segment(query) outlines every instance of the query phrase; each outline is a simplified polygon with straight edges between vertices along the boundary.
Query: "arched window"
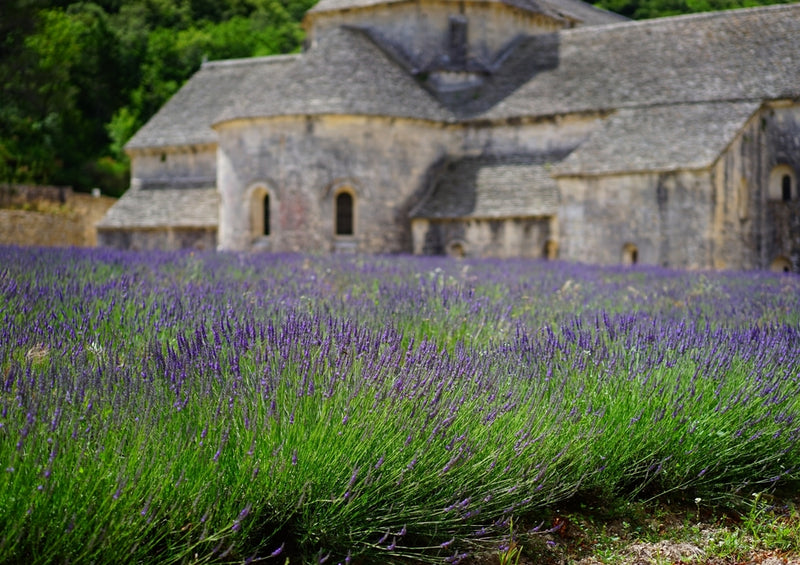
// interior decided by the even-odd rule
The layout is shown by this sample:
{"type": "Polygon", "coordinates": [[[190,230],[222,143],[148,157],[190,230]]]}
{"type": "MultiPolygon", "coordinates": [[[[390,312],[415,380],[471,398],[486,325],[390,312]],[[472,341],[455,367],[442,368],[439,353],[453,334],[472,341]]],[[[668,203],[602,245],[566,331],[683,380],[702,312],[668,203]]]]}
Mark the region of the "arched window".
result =
{"type": "Polygon", "coordinates": [[[770,270],[774,272],[782,272],[787,273],[791,272],[792,268],[791,261],[787,258],[783,256],[779,256],[772,262],[770,266],[770,270]]]}
{"type": "Polygon", "coordinates": [[[447,249],[447,254],[452,257],[459,258],[464,258],[466,255],[465,246],[463,242],[459,241],[453,241],[448,244],[447,249]]]}
{"type": "Polygon", "coordinates": [[[785,164],[781,164],[774,167],[770,173],[768,191],[768,199],[772,201],[780,201],[787,202],[792,200],[797,197],[796,188],[796,177],[794,169],[790,166],[785,164]]]}
{"type": "Polygon", "coordinates": [[[622,257],[622,261],[624,265],[634,265],[638,263],[638,249],[634,244],[628,243],[623,246],[622,257]]]}
{"type": "Polygon", "coordinates": [[[335,234],[345,236],[354,234],[354,215],[353,196],[348,192],[340,192],[335,199],[335,234]]]}
{"type": "Polygon", "coordinates": [[[253,241],[265,238],[271,234],[271,217],[274,208],[270,193],[264,185],[258,185],[250,190],[249,195],[250,231],[253,241]]]}

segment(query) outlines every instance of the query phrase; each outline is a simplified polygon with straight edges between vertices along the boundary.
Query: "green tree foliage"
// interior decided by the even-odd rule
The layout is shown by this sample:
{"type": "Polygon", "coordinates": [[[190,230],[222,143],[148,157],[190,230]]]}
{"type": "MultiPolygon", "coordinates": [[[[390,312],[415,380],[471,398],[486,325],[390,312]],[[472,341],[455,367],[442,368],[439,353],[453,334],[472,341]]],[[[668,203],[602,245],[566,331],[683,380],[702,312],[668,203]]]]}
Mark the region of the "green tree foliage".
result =
{"type": "Polygon", "coordinates": [[[299,20],[315,0],[291,0],[287,2],[268,0],[98,0],[90,3],[52,0],[4,0],[0,22],[0,115],[0,182],[19,182],[65,184],[84,191],[99,185],[106,193],[121,194],[127,187],[128,163],[123,149],[126,142],[201,65],[201,61],[282,53],[298,50],[303,38],[299,20]]]}
{"type": "MultiPolygon", "coordinates": [[[[300,20],[316,0],[0,0],[0,182],[23,182],[70,185],[83,191],[99,185],[108,194],[121,194],[128,186],[128,164],[124,144],[205,61],[291,52],[299,49],[303,38],[300,20]]],[[[776,0],[602,0],[594,5],[637,19],[691,12],[732,8],[772,2],[776,0]]]]}
{"type": "Polygon", "coordinates": [[[645,19],[700,12],[715,11],[748,7],[779,3],[785,0],[601,0],[593,3],[597,7],[618,13],[633,19],[645,19]]]}

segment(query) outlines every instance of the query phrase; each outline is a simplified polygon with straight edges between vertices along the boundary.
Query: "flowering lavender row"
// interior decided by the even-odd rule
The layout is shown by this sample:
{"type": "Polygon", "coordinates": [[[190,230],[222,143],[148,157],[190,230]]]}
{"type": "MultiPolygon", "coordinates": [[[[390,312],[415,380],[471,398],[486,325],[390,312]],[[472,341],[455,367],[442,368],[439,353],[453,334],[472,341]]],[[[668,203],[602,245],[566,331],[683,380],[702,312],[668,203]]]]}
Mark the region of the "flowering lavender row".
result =
{"type": "Polygon", "coordinates": [[[300,560],[342,562],[405,556],[434,562],[457,561],[469,553],[498,548],[513,523],[537,536],[537,516],[555,503],[587,492],[655,496],[662,492],[719,493],[766,488],[798,479],[800,279],[790,276],[613,269],[527,261],[452,261],[439,258],[152,253],[0,247],[0,536],[0,562],[32,555],[37,562],[127,562],[300,560]]]}

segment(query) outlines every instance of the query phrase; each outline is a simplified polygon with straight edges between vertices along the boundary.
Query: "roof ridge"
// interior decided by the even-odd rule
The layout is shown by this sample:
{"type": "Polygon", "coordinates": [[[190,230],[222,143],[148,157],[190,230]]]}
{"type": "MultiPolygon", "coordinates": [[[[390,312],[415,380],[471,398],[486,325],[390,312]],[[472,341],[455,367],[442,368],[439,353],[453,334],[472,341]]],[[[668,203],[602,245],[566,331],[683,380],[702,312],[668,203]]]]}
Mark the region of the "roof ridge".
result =
{"type": "Polygon", "coordinates": [[[296,59],[300,57],[301,53],[293,54],[281,54],[261,56],[226,59],[202,62],[201,68],[220,67],[246,65],[265,63],[271,63],[288,62],[296,59]]]}
{"type": "MultiPolygon", "coordinates": [[[[598,15],[607,14],[626,20],[626,17],[595,6],[584,0],[438,0],[439,2],[459,4],[504,4],[510,7],[529,12],[544,14],[557,19],[566,17],[571,20],[576,19],[573,14],[566,13],[572,10],[587,10],[598,15]]],[[[337,12],[362,9],[385,5],[385,6],[404,3],[411,3],[419,0],[321,0],[305,13],[307,14],[320,14],[328,12],[337,12]]]]}

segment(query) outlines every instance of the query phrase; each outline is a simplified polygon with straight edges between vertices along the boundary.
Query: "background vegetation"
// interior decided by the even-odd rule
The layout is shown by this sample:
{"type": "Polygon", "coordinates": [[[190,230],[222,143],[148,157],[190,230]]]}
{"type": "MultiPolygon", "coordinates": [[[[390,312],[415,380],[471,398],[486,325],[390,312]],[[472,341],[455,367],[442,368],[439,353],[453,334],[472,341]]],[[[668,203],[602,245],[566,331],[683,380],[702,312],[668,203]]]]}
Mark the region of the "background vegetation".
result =
{"type": "MultiPolygon", "coordinates": [[[[304,36],[299,21],[316,0],[1,0],[0,7],[0,182],[69,185],[80,191],[99,186],[108,194],[119,195],[128,187],[128,163],[122,146],[143,125],[172,94],[207,60],[286,53],[299,50],[304,36]]],[[[596,5],[636,19],[772,3],[776,0],[601,0],[596,5]]]]}

